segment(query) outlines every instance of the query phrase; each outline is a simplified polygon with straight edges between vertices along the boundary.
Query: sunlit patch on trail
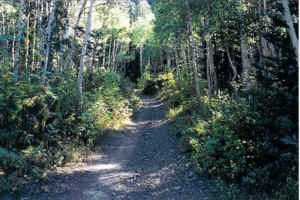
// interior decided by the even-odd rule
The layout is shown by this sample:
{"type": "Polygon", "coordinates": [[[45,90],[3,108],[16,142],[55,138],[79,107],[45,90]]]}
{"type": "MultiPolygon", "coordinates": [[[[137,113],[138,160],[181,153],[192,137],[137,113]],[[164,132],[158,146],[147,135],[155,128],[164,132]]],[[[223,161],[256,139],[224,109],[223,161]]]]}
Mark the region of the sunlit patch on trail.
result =
{"type": "Polygon", "coordinates": [[[98,164],[90,166],[87,166],[83,168],[86,170],[92,171],[107,170],[114,170],[119,169],[121,168],[120,164],[116,163],[108,163],[106,164],[98,164]]]}
{"type": "Polygon", "coordinates": [[[142,106],[145,108],[154,108],[161,107],[163,105],[162,101],[161,103],[157,103],[153,104],[150,103],[142,106]]]}

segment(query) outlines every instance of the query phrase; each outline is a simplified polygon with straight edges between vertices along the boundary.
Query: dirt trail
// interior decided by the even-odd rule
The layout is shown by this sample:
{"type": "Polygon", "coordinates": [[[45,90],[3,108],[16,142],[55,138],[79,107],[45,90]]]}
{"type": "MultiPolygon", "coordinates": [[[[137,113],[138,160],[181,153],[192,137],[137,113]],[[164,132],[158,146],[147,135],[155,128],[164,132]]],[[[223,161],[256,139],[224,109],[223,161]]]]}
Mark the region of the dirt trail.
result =
{"type": "Polygon", "coordinates": [[[163,103],[152,98],[148,97],[141,97],[144,103],[142,108],[136,116],[132,123],[128,125],[126,129],[112,133],[106,136],[101,143],[102,151],[94,161],[85,166],[73,169],[67,173],[54,176],[49,179],[51,183],[48,188],[48,192],[24,197],[21,199],[40,200],[116,200],[120,199],[137,200],[203,200],[208,199],[208,184],[188,169],[189,163],[187,155],[180,153],[178,146],[178,140],[172,132],[172,126],[165,118],[165,109],[163,103]]]}

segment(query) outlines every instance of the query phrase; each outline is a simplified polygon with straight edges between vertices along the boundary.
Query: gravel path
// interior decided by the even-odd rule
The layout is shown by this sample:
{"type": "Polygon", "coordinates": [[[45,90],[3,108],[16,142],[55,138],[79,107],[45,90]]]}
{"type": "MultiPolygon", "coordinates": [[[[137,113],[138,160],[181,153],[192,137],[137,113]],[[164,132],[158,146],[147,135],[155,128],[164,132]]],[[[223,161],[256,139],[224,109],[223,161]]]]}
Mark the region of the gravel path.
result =
{"type": "Polygon", "coordinates": [[[38,195],[24,197],[21,199],[40,200],[117,200],[119,199],[138,200],[203,200],[208,199],[209,187],[207,182],[196,175],[189,169],[190,163],[187,155],[179,152],[178,139],[172,132],[172,126],[165,118],[165,108],[162,102],[149,97],[142,97],[143,103],[142,109],[137,113],[133,122],[124,129],[107,135],[101,143],[102,151],[92,162],[84,166],[73,169],[68,172],[50,178],[51,185],[46,189],[49,191],[38,195]]]}

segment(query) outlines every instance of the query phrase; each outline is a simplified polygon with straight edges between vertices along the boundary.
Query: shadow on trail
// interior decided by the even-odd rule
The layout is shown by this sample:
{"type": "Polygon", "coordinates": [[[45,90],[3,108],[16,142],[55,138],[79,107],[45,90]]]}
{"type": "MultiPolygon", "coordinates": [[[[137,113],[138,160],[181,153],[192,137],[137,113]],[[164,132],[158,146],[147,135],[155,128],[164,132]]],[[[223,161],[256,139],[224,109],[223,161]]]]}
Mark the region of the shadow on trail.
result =
{"type": "Polygon", "coordinates": [[[28,196],[21,199],[44,200],[104,200],[124,199],[137,200],[143,200],[154,199],[161,200],[174,199],[183,200],[187,199],[191,200],[207,199],[208,188],[208,184],[189,171],[188,158],[179,152],[178,145],[178,140],[172,133],[172,127],[169,122],[165,119],[165,112],[163,103],[152,98],[148,97],[142,97],[144,104],[142,108],[136,116],[134,121],[128,125],[125,129],[108,134],[100,143],[102,151],[96,156],[93,161],[85,166],[74,169],[64,174],[56,175],[49,178],[49,184],[45,188],[46,192],[28,196]]]}

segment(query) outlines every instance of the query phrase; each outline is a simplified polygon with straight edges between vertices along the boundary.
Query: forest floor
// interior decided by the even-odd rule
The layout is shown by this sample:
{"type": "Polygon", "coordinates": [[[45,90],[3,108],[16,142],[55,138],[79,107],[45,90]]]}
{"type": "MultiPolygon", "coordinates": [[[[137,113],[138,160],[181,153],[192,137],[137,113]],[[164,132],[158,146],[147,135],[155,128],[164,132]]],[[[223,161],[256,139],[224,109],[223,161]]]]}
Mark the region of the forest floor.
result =
{"type": "Polygon", "coordinates": [[[122,130],[113,132],[106,135],[100,142],[101,149],[93,157],[92,161],[86,163],[81,166],[65,168],[49,177],[47,185],[43,186],[44,192],[36,194],[27,195],[23,195],[22,200],[111,200],[125,199],[132,200],[148,200],[152,199],[163,200],[203,200],[208,199],[208,195],[210,191],[210,182],[196,175],[191,168],[191,164],[187,153],[181,153],[179,149],[179,140],[172,132],[173,126],[165,117],[166,110],[163,102],[150,97],[142,97],[143,105],[140,111],[135,115],[133,120],[122,130]]]}

